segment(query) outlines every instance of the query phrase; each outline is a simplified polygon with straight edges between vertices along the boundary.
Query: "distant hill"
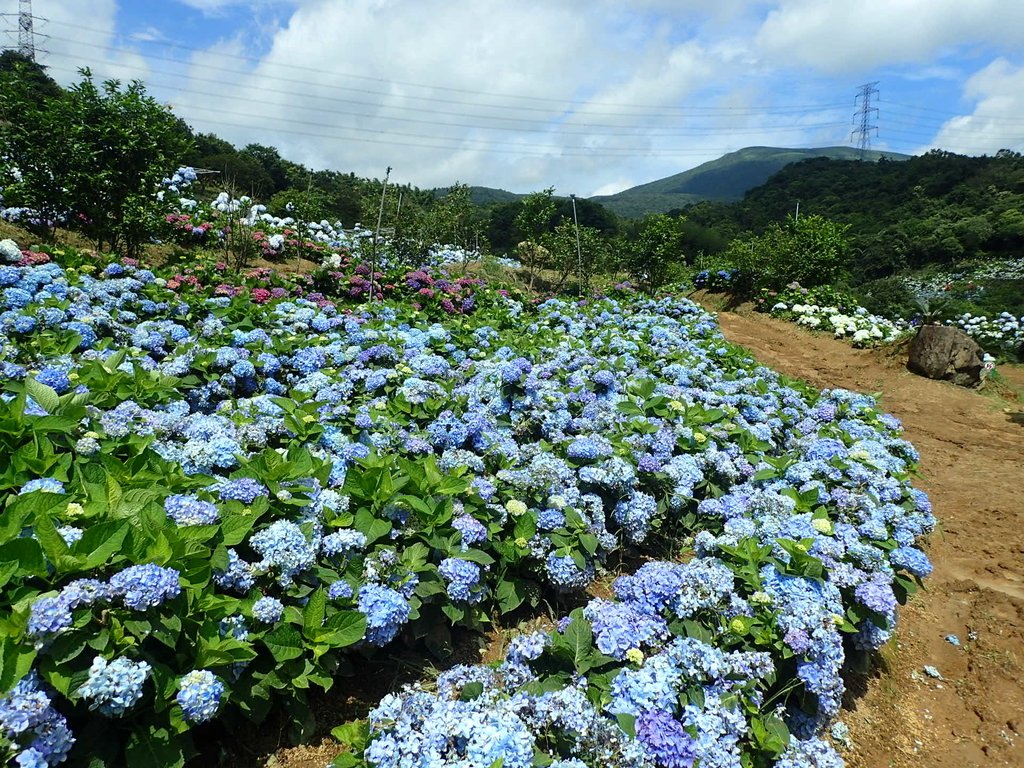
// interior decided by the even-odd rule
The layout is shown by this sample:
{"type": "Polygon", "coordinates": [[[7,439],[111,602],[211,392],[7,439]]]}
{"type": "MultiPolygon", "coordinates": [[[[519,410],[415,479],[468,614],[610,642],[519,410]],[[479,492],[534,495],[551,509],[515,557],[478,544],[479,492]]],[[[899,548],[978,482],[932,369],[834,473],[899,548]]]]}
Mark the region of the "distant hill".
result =
{"type": "MultiPolygon", "coordinates": [[[[860,149],[838,145],[834,147],[802,149],[763,147],[749,147],[733,152],[684,172],[622,191],[613,195],[596,196],[588,199],[602,204],[621,216],[638,217],[653,212],[664,212],[705,200],[728,202],[740,200],[747,191],[762,184],[788,164],[811,158],[822,157],[840,160],[857,160],[860,156],[860,149]]],[[[905,160],[911,156],[897,153],[867,150],[863,159],[873,162],[882,157],[895,160],[905,160]]]]}
{"type": "MultiPolygon", "coordinates": [[[[473,204],[485,207],[499,203],[504,203],[514,201],[524,197],[524,195],[514,193],[501,189],[479,186],[470,186],[470,198],[473,204]]],[[[448,192],[448,187],[441,187],[430,190],[431,194],[436,198],[444,197],[448,192]]]]}

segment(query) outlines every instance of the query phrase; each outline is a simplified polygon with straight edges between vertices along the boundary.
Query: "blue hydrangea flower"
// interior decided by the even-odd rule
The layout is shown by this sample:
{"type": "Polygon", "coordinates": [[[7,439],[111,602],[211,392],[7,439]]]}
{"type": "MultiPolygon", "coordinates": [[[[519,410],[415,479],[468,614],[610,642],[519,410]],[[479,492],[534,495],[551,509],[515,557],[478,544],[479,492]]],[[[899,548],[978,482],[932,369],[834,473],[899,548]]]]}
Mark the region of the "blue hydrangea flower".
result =
{"type": "Polygon", "coordinates": [[[167,514],[178,526],[205,525],[215,524],[219,518],[218,510],[214,504],[204,501],[193,495],[173,495],[165,498],[164,507],[167,514]]]}
{"type": "Polygon", "coordinates": [[[283,615],[284,609],[283,603],[275,597],[264,596],[255,602],[252,608],[252,614],[253,618],[264,623],[271,624],[275,623],[280,620],[283,615]]]}
{"type": "Polygon", "coordinates": [[[366,584],[359,588],[358,599],[358,608],[367,618],[366,642],[375,646],[383,646],[391,642],[409,618],[410,608],[408,601],[398,592],[393,589],[376,584],[366,584]]]}
{"type": "Polygon", "coordinates": [[[228,558],[228,566],[226,570],[215,569],[213,575],[214,583],[223,588],[242,594],[248,592],[255,584],[254,568],[251,564],[243,560],[233,548],[227,550],[228,558]]]}
{"type": "Polygon", "coordinates": [[[0,699],[0,738],[7,740],[14,749],[27,745],[14,759],[19,766],[55,766],[65,760],[75,740],[64,717],[52,705],[49,693],[43,686],[37,673],[32,671],[0,699]]]}
{"type": "Polygon", "coordinates": [[[250,537],[249,544],[264,558],[253,567],[262,571],[277,571],[279,583],[283,586],[290,586],[297,575],[311,567],[315,561],[316,549],[297,524],[284,520],[277,520],[267,528],[258,532],[250,537]]]}
{"type": "Polygon", "coordinates": [[[647,536],[652,523],[657,513],[657,501],[648,494],[640,492],[633,492],[628,499],[619,502],[614,509],[613,517],[622,527],[627,539],[635,543],[642,543],[647,536]]]}
{"type": "Polygon", "coordinates": [[[545,561],[545,572],[553,585],[558,589],[564,591],[583,589],[593,580],[594,574],[593,566],[589,564],[585,569],[580,569],[571,556],[561,556],[551,553],[545,561]]]}
{"type": "Polygon", "coordinates": [[[90,606],[99,602],[109,601],[115,594],[109,584],[95,579],[79,579],[71,582],[62,589],[58,599],[71,610],[81,606],[90,606]]]}
{"type": "Polygon", "coordinates": [[[139,701],[143,694],[143,686],[151,670],[150,665],[142,661],[136,662],[121,656],[108,663],[102,656],[96,656],[91,665],[87,681],[78,690],[79,696],[90,701],[89,707],[111,717],[121,717],[139,701]]]}
{"type": "Polygon", "coordinates": [[[661,710],[648,710],[640,715],[636,722],[636,738],[663,768],[691,768],[697,755],[693,739],[680,722],[669,712],[661,710]]]}
{"type": "Polygon", "coordinates": [[[897,603],[891,584],[878,580],[867,580],[859,584],[855,589],[855,596],[860,603],[874,611],[887,615],[895,611],[897,603]]]}
{"type": "Polygon", "coordinates": [[[61,494],[65,493],[63,482],[50,478],[42,478],[28,481],[19,492],[19,495],[40,491],[50,493],[61,494]]]}
{"type": "Polygon", "coordinates": [[[249,636],[249,630],[244,617],[240,615],[233,615],[220,620],[219,633],[222,638],[230,638],[238,640],[246,640],[249,636]]]}
{"type": "Polygon", "coordinates": [[[35,377],[38,382],[50,387],[60,394],[67,392],[71,387],[71,381],[69,377],[68,372],[62,369],[53,367],[43,368],[35,377]]]}
{"type": "Polygon", "coordinates": [[[82,538],[85,532],[81,529],[70,525],[58,527],[58,532],[64,540],[66,544],[70,547],[82,538]]]}
{"type": "Polygon", "coordinates": [[[475,518],[467,514],[463,514],[455,517],[452,522],[452,527],[458,531],[461,537],[463,551],[474,545],[488,540],[488,531],[486,527],[475,518]]]}
{"type": "Polygon", "coordinates": [[[258,496],[269,496],[269,491],[263,484],[252,478],[240,478],[238,479],[221,481],[216,488],[220,498],[224,500],[237,500],[250,505],[258,496]]]}
{"type": "Polygon", "coordinates": [[[456,558],[447,558],[439,565],[438,570],[440,574],[446,581],[446,590],[449,596],[453,601],[473,604],[482,600],[485,595],[486,590],[480,586],[482,571],[479,565],[469,561],[456,558]]]}
{"type": "Polygon", "coordinates": [[[890,553],[890,562],[894,567],[903,569],[916,577],[925,578],[932,572],[933,567],[927,555],[916,547],[905,546],[897,548],[890,553]]]}
{"type": "Polygon", "coordinates": [[[620,660],[625,659],[627,651],[649,645],[667,636],[669,627],[661,617],[641,612],[637,610],[627,603],[617,603],[600,599],[594,599],[584,608],[584,616],[592,624],[596,645],[601,652],[620,660]]]}
{"type": "Polygon", "coordinates": [[[224,691],[224,684],[208,670],[193,670],[182,677],[179,683],[179,691],[176,696],[176,700],[180,707],[186,720],[193,723],[200,723],[207,722],[215,716],[219,707],[224,691]]]}
{"type": "Polygon", "coordinates": [[[570,458],[580,460],[594,460],[610,456],[613,448],[608,440],[596,435],[576,437],[569,445],[565,454],[570,458]]]}
{"type": "Polygon", "coordinates": [[[321,543],[321,550],[324,555],[331,557],[351,557],[364,549],[367,543],[366,536],[360,532],[353,529],[336,530],[324,537],[321,543]]]}
{"type": "Polygon", "coordinates": [[[332,600],[350,599],[354,594],[352,587],[344,580],[339,580],[332,583],[328,589],[328,598],[332,600]]]}
{"type": "Polygon", "coordinates": [[[178,596],[181,592],[179,572],[172,568],[166,568],[151,564],[143,564],[129,567],[111,577],[109,584],[113,594],[121,598],[125,606],[140,611],[159,606],[167,600],[178,596]]]}

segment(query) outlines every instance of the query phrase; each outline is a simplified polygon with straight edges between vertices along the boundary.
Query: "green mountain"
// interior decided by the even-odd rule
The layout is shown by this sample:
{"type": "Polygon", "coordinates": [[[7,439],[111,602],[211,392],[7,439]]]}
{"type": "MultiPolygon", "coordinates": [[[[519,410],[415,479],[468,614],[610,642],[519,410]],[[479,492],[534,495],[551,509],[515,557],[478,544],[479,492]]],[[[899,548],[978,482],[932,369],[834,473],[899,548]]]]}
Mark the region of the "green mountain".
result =
{"type": "MultiPolygon", "coordinates": [[[[521,199],[524,195],[511,192],[502,189],[479,186],[469,186],[471,202],[475,205],[486,207],[496,204],[510,202],[521,199]]],[[[448,192],[448,187],[440,187],[429,190],[431,194],[436,198],[444,197],[448,192]]]]}
{"type": "MultiPolygon", "coordinates": [[[[838,146],[833,147],[802,149],[763,147],[749,147],[733,152],[684,172],[622,191],[613,195],[596,196],[588,199],[602,204],[621,216],[637,217],[654,212],[664,212],[707,200],[725,202],[741,200],[745,192],[764,183],[774,174],[789,164],[810,158],[823,157],[840,160],[855,160],[860,158],[860,150],[852,147],[838,146]]],[[[863,159],[873,162],[884,156],[889,159],[902,160],[911,156],[897,153],[867,150],[863,159]]]]}

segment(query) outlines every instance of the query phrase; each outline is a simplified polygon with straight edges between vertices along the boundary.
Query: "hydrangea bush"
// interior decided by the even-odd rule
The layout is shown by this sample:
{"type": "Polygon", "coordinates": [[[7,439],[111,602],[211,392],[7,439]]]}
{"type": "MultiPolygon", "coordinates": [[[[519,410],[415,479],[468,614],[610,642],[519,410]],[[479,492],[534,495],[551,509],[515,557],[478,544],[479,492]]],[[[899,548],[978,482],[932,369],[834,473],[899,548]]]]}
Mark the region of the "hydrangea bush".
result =
{"type": "Polygon", "coordinates": [[[362,658],[396,642],[442,648],[453,625],[478,630],[501,614],[580,595],[626,549],[655,559],[613,583],[613,595],[570,613],[551,634],[517,638],[499,666],[456,668],[433,687],[395,693],[363,723],[344,729],[350,765],[678,765],[838,765],[838,757],[817,738],[837,713],[848,654],[877,649],[894,629],[896,605],[931,568],[915,542],[934,525],[927,499],[908,484],[918,456],[870,397],[839,390],[816,393],[781,378],[724,341],[712,317],[684,299],[608,299],[581,305],[553,300],[532,309],[479,285],[485,308],[442,325],[404,302],[345,310],[314,298],[191,291],[131,262],[111,262],[89,273],[51,263],[5,267],[0,318],[0,445],[9,459],[1,471],[0,574],[3,584],[0,732],[8,757],[33,765],[79,762],[179,765],[192,754],[195,728],[230,728],[280,709],[307,725],[306,690],[332,687],[362,658]],[[682,549],[685,561],[656,559],[682,549]]]}
{"type": "Polygon", "coordinates": [[[1020,358],[1024,355],[1024,316],[1018,318],[1006,311],[994,317],[976,316],[966,313],[947,321],[945,324],[960,328],[975,339],[981,346],[999,353],[1020,358]]]}
{"type": "Polygon", "coordinates": [[[829,287],[808,289],[794,282],[782,291],[764,291],[755,304],[757,309],[797,323],[812,330],[831,332],[835,338],[847,339],[856,347],[867,347],[896,341],[910,334],[913,330],[911,323],[902,319],[893,320],[873,314],[863,307],[858,305],[853,298],[829,287]]]}

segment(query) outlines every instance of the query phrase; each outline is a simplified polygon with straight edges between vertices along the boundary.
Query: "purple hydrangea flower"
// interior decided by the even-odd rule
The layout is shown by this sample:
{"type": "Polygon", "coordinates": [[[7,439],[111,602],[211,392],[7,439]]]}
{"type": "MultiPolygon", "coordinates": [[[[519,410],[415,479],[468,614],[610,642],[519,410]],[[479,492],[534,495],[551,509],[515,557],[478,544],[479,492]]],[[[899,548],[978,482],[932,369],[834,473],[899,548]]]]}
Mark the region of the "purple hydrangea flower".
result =
{"type": "Polygon", "coordinates": [[[636,723],[636,738],[655,759],[658,765],[664,768],[691,768],[696,757],[696,751],[693,739],[678,720],[670,713],[660,710],[650,710],[641,714],[636,723]]]}

